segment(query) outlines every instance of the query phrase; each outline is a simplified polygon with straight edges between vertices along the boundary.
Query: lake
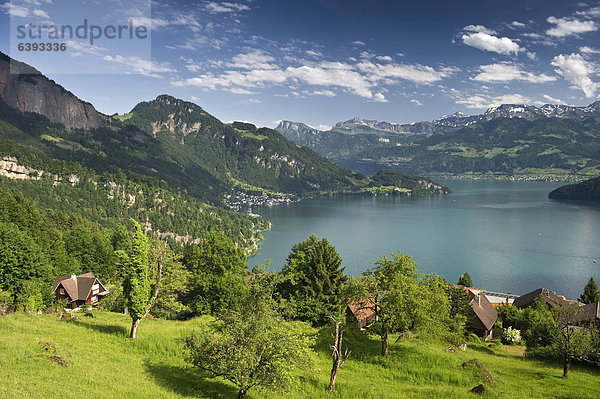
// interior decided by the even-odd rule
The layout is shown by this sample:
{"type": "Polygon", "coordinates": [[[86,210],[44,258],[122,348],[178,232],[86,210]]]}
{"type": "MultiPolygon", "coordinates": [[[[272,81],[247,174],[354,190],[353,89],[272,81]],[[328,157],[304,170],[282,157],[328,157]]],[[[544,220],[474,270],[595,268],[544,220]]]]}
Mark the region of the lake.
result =
{"type": "Polygon", "coordinates": [[[447,185],[455,192],[451,195],[416,198],[390,197],[343,197],[310,199],[287,205],[253,208],[254,212],[272,221],[272,229],[263,233],[264,237],[259,252],[248,260],[251,266],[261,263],[267,258],[272,259],[271,270],[281,269],[292,245],[306,239],[311,234],[326,238],[335,245],[343,259],[347,274],[358,276],[364,270],[371,267],[382,256],[400,251],[413,257],[423,271],[441,274],[454,284],[464,271],[470,274],[476,287],[494,291],[522,294],[541,287],[548,288],[571,299],[577,299],[591,275],[600,282],[600,204],[559,202],[547,199],[548,192],[565,183],[496,181],[492,180],[449,180],[439,182],[447,185]]]}

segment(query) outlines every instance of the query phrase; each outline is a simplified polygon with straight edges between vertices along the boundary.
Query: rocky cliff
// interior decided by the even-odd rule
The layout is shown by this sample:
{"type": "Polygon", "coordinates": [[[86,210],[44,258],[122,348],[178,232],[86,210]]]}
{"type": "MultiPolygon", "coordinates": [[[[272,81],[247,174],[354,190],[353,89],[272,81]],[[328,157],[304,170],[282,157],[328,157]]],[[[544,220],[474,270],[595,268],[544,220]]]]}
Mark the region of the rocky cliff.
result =
{"type": "Polygon", "coordinates": [[[30,66],[11,59],[4,54],[0,52],[0,95],[7,104],[24,112],[35,112],[43,115],[53,122],[60,123],[71,129],[76,128],[91,129],[103,126],[102,116],[91,104],[81,101],[74,95],[30,66]]]}

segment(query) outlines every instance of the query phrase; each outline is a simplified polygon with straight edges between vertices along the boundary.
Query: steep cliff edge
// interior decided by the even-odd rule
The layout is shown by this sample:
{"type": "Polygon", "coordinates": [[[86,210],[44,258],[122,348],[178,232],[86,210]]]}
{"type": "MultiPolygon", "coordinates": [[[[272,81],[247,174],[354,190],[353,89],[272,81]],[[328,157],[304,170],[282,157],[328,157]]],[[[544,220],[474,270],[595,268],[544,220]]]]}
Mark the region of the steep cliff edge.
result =
{"type": "Polygon", "coordinates": [[[91,104],[81,101],[74,95],[26,64],[11,59],[6,55],[0,52],[0,95],[7,104],[23,112],[34,112],[46,116],[50,121],[64,124],[68,129],[76,128],[89,129],[98,128],[103,126],[102,116],[91,104]]]}

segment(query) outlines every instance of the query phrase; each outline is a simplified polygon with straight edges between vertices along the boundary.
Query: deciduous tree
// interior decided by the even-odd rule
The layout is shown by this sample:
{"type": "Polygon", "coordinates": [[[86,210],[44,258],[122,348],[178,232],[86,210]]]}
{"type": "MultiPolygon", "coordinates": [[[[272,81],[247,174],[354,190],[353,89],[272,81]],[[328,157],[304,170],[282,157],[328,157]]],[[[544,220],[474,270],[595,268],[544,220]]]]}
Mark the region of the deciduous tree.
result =
{"type": "Polygon", "coordinates": [[[189,337],[186,343],[189,353],[188,361],[201,370],[202,374],[208,378],[221,377],[233,383],[238,389],[238,398],[244,398],[249,390],[257,386],[272,390],[281,390],[286,388],[292,378],[292,372],[297,366],[310,366],[310,341],[296,322],[284,322],[276,313],[270,300],[270,295],[265,293],[255,286],[242,294],[243,298],[233,308],[225,310],[207,330],[189,337]]]}

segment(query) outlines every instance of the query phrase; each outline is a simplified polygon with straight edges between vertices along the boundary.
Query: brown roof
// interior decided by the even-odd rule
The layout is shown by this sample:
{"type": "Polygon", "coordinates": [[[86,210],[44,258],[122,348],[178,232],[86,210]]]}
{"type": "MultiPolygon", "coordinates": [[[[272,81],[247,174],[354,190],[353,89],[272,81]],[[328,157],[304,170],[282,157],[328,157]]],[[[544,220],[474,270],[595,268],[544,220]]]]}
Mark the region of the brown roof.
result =
{"type": "Polygon", "coordinates": [[[600,320],[600,302],[594,302],[596,303],[591,303],[580,307],[579,310],[581,313],[579,317],[579,321],[595,321],[600,320]]]}
{"type": "Polygon", "coordinates": [[[537,298],[541,296],[546,303],[552,308],[566,303],[566,300],[564,298],[549,290],[544,288],[541,288],[521,296],[513,301],[513,305],[520,308],[524,308],[532,305],[537,298]]]}
{"type": "Polygon", "coordinates": [[[375,303],[371,297],[366,303],[361,301],[356,301],[349,304],[348,308],[352,314],[353,314],[361,328],[365,327],[375,320],[376,315],[375,308],[375,303]]]}
{"type": "Polygon", "coordinates": [[[471,301],[470,304],[477,318],[485,328],[488,331],[492,329],[494,325],[498,318],[498,314],[495,308],[483,293],[481,292],[474,297],[471,301]]]}
{"type": "Polygon", "coordinates": [[[97,282],[103,289],[102,293],[109,293],[106,289],[94,275],[90,272],[77,276],[74,275],[70,276],[57,276],[54,281],[52,287],[54,292],[59,286],[63,287],[68,295],[73,301],[80,300],[87,300],[94,284],[97,282]]]}

